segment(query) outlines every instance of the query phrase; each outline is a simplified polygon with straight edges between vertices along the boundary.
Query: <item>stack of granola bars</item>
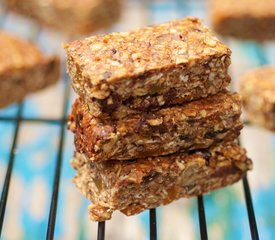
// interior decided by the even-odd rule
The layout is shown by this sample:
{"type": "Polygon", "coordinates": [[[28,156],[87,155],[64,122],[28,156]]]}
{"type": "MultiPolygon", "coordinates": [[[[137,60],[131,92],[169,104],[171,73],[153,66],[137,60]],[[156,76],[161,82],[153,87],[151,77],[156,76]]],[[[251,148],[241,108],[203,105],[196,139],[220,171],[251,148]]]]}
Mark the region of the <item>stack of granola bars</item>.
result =
{"type": "Polygon", "coordinates": [[[231,81],[227,71],[230,64],[230,50],[224,45],[196,18],[187,18],[156,26],[144,28],[131,32],[94,36],[81,41],[76,41],[66,45],[68,70],[72,80],[72,86],[79,96],[73,106],[69,119],[69,129],[74,132],[76,149],[72,165],[77,172],[74,182],[79,190],[92,202],[89,211],[92,220],[99,221],[110,219],[114,210],[119,210],[127,215],[136,214],[146,209],[154,208],[180,198],[199,195],[236,182],[251,168],[252,163],[246,156],[245,150],[239,147],[234,141],[238,136],[242,127],[240,120],[241,106],[239,95],[225,90],[231,81]]]}

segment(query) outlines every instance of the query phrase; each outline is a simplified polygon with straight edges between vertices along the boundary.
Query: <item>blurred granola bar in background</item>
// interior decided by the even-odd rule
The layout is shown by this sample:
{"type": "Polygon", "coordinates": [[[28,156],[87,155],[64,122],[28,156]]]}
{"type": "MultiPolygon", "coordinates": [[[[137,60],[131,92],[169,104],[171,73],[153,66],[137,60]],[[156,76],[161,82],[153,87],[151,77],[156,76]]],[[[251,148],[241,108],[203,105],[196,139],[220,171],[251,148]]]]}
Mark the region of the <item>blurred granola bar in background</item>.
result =
{"type": "Polygon", "coordinates": [[[46,87],[57,82],[60,76],[60,60],[58,56],[45,57],[42,53],[35,45],[5,32],[0,32],[0,47],[1,45],[0,57],[0,107],[4,107],[12,103],[20,102],[28,94],[46,87]]]}
{"type": "Polygon", "coordinates": [[[275,131],[275,66],[266,66],[253,70],[251,70],[242,76],[240,80],[240,93],[242,96],[243,104],[249,120],[250,120],[254,123],[272,131],[275,131]]]}
{"type": "Polygon", "coordinates": [[[209,0],[210,6],[210,16],[214,30],[221,35],[234,37],[243,39],[258,40],[268,40],[275,39],[275,1],[273,0],[232,0],[209,0]]]}
{"type": "Polygon", "coordinates": [[[71,0],[29,0],[25,1],[19,0],[6,0],[8,9],[33,19],[40,23],[48,26],[72,36],[90,33],[102,29],[110,27],[113,24],[119,19],[121,11],[122,0],[83,0],[79,1],[71,0]]]}

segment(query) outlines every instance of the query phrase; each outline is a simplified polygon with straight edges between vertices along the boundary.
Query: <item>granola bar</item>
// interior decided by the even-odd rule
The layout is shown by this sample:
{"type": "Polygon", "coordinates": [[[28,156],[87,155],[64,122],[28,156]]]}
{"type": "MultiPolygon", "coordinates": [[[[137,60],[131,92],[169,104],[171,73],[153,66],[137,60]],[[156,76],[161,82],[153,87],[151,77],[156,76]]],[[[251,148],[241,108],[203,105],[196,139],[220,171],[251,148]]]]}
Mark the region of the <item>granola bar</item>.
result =
{"type": "Polygon", "coordinates": [[[29,0],[25,1],[19,0],[6,0],[9,9],[18,13],[29,17],[43,24],[70,35],[86,34],[98,30],[102,28],[106,28],[110,26],[119,19],[121,11],[121,0],[94,0],[76,1],[52,0],[48,1],[42,0],[29,0]]]}
{"type": "Polygon", "coordinates": [[[240,92],[242,96],[243,104],[247,114],[248,118],[254,123],[273,131],[275,131],[275,67],[269,66],[258,68],[247,73],[241,77],[240,86],[240,92]]]}
{"type": "Polygon", "coordinates": [[[217,33],[222,35],[245,39],[264,40],[275,39],[275,0],[266,0],[262,1],[256,0],[244,0],[240,1],[232,0],[210,0],[210,5],[212,22],[213,26],[217,33]]]}
{"type": "Polygon", "coordinates": [[[120,119],[131,114],[137,114],[141,112],[182,103],[215,94],[228,86],[230,79],[227,71],[230,64],[230,50],[215,37],[211,33],[207,27],[203,26],[200,20],[196,18],[187,18],[172,21],[167,23],[155,26],[142,28],[135,31],[93,36],[80,41],[75,41],[65,46],[67,54],[67,67],[72,80],[72,85],[77,94],[88,104],[92,114],[96,117],[106,118],[110,116],[116,119],[120,119]]]}
{"type": "Polygon", "coordinates": [[[82,154],[76,152],[71,164],[78,171],[73,180],[76,186],[89,200],[93,202],[89,207],[89,213],[91,220],[98,221],[103,221],[111,218],[113,211],[118,210],[129,216],[139,213],[147,209],[154,208],[164,204],[168,204],[175,200],[185,197],[193,197],[234,183],[240,179],[248,170],[252,169],[252,164],[251,160],[247,158],[245,150],[236,144],[231,142],[211,148],[207,150],[199,150],[186,153],[173,154],[168,156],[134,160],[135,161],[111,161],[99,163],[92,163],[82,154]]]}
{"type": "Polygon", "coordinates": [[[239,119],[241,112],[241,104],[239,95],[226,92],[224,92],[201,100],[197,100],[180,106],[162,109],[153,113],[145,113],[141,115],[135,115],[130,118],[114,121],[107,121],[105,122],[98,118],[94,118],[85,104],[78,99],[73,106],[71,115],[69,117],[69,129],[75,133],[75,145],[77,151],[83,153],[92,161],[103,161],[112,159],[117,160],[124,160],[152,156],[165,155],[180,151],[184,151],[201,148],[207,148],[213,144],[218,143],[224,140],[234,139],[239,135],[242,125],[239,119]]]}
{"type": "Polygon", "coordinates": [[[57,82],[60,75],[60,61],[57,56],[45,57],[36,46],[31,43],[26,42],[14,36],[12,36],[7,33],[0,31],[0,44],[1,48],[0,55],[0,107],[4,107],[12,103],[19,102],[28,94],[46,87],[57,82]]]}

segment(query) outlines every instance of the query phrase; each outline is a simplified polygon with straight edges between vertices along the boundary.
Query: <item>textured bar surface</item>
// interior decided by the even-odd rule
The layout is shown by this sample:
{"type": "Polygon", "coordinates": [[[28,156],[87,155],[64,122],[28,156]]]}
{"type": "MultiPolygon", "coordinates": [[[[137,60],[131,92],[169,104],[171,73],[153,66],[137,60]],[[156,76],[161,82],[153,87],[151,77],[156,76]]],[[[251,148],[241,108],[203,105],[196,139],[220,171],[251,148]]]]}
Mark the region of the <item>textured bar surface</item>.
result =
{"type": "Polygon", "coordinates": [[[73,167],[77,170],[77,174],[73,180],[78,189],[93,203],[89,208],[90,218],[95,221],[101,221],[110,219],[114,210],[119,210],[128,216],[139,213],[144,210],[157,207],[183,197],[191,197],[206,193],[215,189],[232,184],[240,179],[246,171],[252,168],[252,163],[246,156],[246,151],[234,143],[227,143],[222,145],[205,150],[200,150],[187,153],[174,154],[169,156],[144,159],[139,159],[135,161],[111,161],[100,163],[91,163],[83,154],[77,153],[71,163],[73,167]]]}
{"type": "Polygon", "coordinates": [[[212,21],[213,26],[217,33],[222,35],[245,39],[266,40],[271,39],[275,39],[275,0],[243,0],[239,1],[233,0],[209,0],[210,4],[210,8],[212,21]]]}
{"type": "Polygon", "coordinates": [[[83,0],[79,1],[65,0],[51,0],[47,1],[43,0],[29,0],[25,1],[19,0],[7,0],[8,9],[31,18],[43,24],[54,28],[59,31],[64,32],[70,35],[86,34],[103,28],[107,28],[112,25],[115,21],[119,19],[121,10],[121,0],[83,0]]]}
{"type": "Polygon", "coordinates": [[[193,18],[187,18],[172,21],[161,25],[139,29],[132,32],[116,33],[93,36],[80,41],[75,41],[65,46],[67,54],[67,67],[72,80],[72,85],[74,89],[88,104],[93,115],[101,118],[110,116],[117,119],[141,111],[145,111],[182,103],[217,93],[228,86],[230,78],[227,72],[230,61],[230,50],[211,34],[208,28],[204,27],[199,19],[193,18]]]}
{"type": "Polygon", "coordinates": [[[224,92],[205,99],[193,101],[185,105],[162,109],[154,113],[145,113],[141,115],[134,115],[133,117],[116,121],[103,121],[91,115],[87,106],[78,99],[73,106],[71,115],[69,117],[69,127],[71,131],[75,133],[75,145],[78,152],[85,153],[88,158],[92,161],[103,161],[112,159],[117,160],[124,160],[152,156],[165,155],[180,151],[184,151],[194,149],[207,148],[213,144],[217,144],[224,140],[234,139],[239,135],[242,125],[239,119],[241,112],[241,101],[239,95],[226,92],[224,92]]]}
{"type": "Polygon", "coordinates": [[[60,62],[59,58],[55,56],[51,57],[45,57],[36,46],[31,43],[26,42],[14,36],[12,36],[4,32],[0,32],[0,44],[1,48],[0,55],[0,107],[4,107],[12,103],[19,102],[29,93],[39,90],[58,81],[60,74],[60,62]]]}
{"type": "Polygon", "coordinates": [[[248,117],[252,122],[275,132],[275,67],[268,66],[253,70],[247,73],[241,77],[240,84],[240,92],[242,96],[243,104],[248,117]]]}

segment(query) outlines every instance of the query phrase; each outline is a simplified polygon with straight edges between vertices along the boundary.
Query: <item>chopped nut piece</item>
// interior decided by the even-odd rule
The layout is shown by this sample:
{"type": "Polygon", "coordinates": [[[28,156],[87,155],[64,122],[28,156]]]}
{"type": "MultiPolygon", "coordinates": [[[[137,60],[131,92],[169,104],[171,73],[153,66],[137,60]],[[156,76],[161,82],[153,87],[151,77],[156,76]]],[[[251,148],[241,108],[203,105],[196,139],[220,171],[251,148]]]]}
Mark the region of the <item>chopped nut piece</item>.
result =
{"type": "Polygon", "coordinates": [[[157,119],[150,119],[146,121],[152,126],[158,126],[162,124],[163,123],[163,119],[161,118],[157,119]]]}
{"type": "Polygon", "coordinates": [[[91,220],[100,222],[103,221],[111,219],[113,211],[106,207],[105,207],[98,205],[91,204],[89,207],[88,212],[89,210],[89,215],[91,219],[91,220]]]}

